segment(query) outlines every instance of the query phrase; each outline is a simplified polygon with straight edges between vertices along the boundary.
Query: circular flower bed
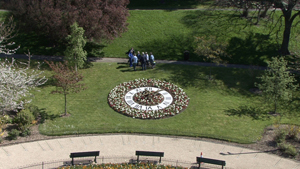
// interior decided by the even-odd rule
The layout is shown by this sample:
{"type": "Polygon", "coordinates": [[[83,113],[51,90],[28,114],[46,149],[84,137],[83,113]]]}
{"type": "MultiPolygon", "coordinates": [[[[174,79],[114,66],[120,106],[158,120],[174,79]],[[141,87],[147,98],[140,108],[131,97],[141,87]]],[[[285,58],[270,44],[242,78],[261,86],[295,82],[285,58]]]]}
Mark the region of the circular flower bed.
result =
{"type": "MultiPolygon", "coordinates": [[[[189,99],[185,92],[179,87],[171,83],[164,81],[152,79],[135,79],[135,80],[127,82],[122,83],[111,90],[108,96],[108,102],[110,106],[116,111],[123,114],[134,118],[145,119],[156,119],[166,117],[173,116],[183,111],[187,107],[189,103],[189,99]],[[133,106],[126,103],[125,99],[125,95],[134,89],[146,88],[144,87],[154,87],[167,92],[173,97],[172,102],[167,107],[161,108],[156,109],[158,110],[149,109],[145,110],[141,109],[137,106],[133,106]]],[[[147,96],[141,91],[136,93],[133,97],[133,101],[142,108],[142,105],[155,105],[161,103],[164,99],[164,95],[157,93],[160,91],[154,91],[148,92],[147,96]]]]}
{"type": "Polygon", "coordinates": [[[164,98],[165,97],[161,94],[154,91],[149,91],[145,90],[145,91],[137,93],[133,96],[133,100],[137,103],[141,104],[142,105],[157,105],[163,102],[164,98]]]}

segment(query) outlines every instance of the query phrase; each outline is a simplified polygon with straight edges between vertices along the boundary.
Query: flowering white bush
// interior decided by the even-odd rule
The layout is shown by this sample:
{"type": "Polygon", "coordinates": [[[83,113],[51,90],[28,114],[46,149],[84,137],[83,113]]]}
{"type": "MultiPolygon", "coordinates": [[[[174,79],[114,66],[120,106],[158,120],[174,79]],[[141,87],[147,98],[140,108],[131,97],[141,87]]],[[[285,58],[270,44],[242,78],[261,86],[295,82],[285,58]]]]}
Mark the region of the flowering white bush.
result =
{"type": "Polygon", "coordinates": [[[171,83],[159,80],[151,79],[135,79],[135,80],[127,82],[122,83],[111,90],[108,96],[108,102],[110,106],[116,111],[123,114],[130,116],[134,118],[147,119],[156,119],[175,115],[179,113],[187,107],[189,103],[189,99],[185,92],[179,87],[171,83]],[[171,94],[173,98],[173,102],[167,107],[163,109],[155,110],[142,110],[133,108],[126,103],[124,98],[127,92],[131,90],[140,87],[156,87],[165,90],[171,94]]]}
{"type": "Polygon", "coordinates": [[[10,62],[6,59],[4,62],[0,63],[0,109],[2,112],[7,111],[15,111],[18,109],[23,109],[24,103],[26,103],[30,102],[30,100],[26,100],[26,96],[28,96],[30,90],[45,83],[48,80],[44,77],[40,77],[43,72],[34,70],[30,71],[27,67],[26,69],[16,67],[15,62],[15,61],[12,57],[12,62],[10,62]]]}

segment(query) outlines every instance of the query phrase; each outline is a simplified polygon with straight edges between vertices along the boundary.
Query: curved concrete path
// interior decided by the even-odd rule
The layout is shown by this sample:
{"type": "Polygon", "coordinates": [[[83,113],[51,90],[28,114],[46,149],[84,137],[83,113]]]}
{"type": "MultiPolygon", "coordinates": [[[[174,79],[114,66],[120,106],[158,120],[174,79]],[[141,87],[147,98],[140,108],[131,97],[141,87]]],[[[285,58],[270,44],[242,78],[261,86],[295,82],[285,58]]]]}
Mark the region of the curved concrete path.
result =
{"type": "MultiPolygon", "coordinates": [[[[142,135],[113,134],[111,135],[105,135],[89,136],[62,138],[49,140],[38,141],[2,147],[0,149],[0,168],[4,169],[15,168],[24,168],[24,167],[32,164],[60,160],[70,161],[69,156],[70,152],[93,151],[100,151],[100,158],[97,163],[102,163],[115,162],[128,162],[130,159],[135,158],[135,150],[158,151],[163,152],[166,154],[162,159],[162,163],[176,165],[176,161],[176,160],[180,161],[177,164],[188,167],[192,164],[196,162],[196,157],[201,155],[199,154],[203,151],[203,157],[224,160],[226,161],[226,168],[235,169],[266,169],[270,168],[275,169],[300,169],[300,163],[290,159],[286,159],[278,156],[249,149],[222,144],[186,138],[142,135]],[[108,157],[124,157],[120,160],[120,158],[115,158],[108,159],[108,157]],[[173,159],[173,163],[169,161],[173,159]]],[[[47,166],[46,164],[44,168],[52,168],[63,164],[63,162],[47,166]]],[[[205,164],[202,167],[209,168],[221,168],[220,166],[216,166],[205,164]]],[[[34,168],[42,168],[41,166],[34,168]]]]}

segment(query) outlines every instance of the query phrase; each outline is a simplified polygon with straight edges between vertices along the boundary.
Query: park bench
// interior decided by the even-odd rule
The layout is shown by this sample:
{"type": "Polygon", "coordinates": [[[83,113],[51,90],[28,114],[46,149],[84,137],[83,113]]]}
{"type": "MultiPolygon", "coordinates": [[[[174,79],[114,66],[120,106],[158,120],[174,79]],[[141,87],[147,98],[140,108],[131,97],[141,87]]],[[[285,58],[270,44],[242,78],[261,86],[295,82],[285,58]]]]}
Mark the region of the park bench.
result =
{"type": "Polygon", "coordinates": [[[218,165],[222,165],[222,169],[223,169],[223,168],[226,164],[226,162],[221,160],[212,159],[200,157],[197,157],[197,162],[199,165],[198,169],[199,168],[200,169],[201,163],[206,163],[218,165]]]}
{"type": "MultiPolygon", "coordinates": [[[[75,164],[74,159],[74,158],[87,157],[95,157],[94,160],[95,163],[97,163],[96,158],[96,156],[99,156],[100,152],[101,151],[91,151],[89,152],[75,152],[70,154],[70,158],[72,158],[72,160],[71,164],[73,165],[75,164]]],[[[88,164],[92,163],[92,160],[87,160],[83,161],[79,161],[81,162],[77,164],[83,164],[90,163],[88,164]]]]}
{"type": "Polygon", "coordinates": [[[160,157],[159,162],[160,164],[161,162],[161,157],[164,157],[164,152],[160,152],[146,151],[136,151],[137,159],[137,163],[139,163],[139,156],[153,156],[160,157]]]}

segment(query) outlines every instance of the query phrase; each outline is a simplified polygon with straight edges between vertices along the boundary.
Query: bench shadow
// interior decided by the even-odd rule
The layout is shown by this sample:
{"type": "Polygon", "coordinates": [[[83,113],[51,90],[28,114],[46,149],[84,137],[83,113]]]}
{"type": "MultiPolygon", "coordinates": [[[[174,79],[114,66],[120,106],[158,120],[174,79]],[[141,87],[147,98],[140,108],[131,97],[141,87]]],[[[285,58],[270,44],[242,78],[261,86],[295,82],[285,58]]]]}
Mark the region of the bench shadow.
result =
{"type": "Polygon", "coordinates": [[[276,152],[278,150],[276,149],[272,150],[262,151],[248,152],[236,153],[226,152],[228,153],[224,153],[222,152],[218,154],[226,156],[229,155],[236,155],[251,154],[266,153],[272,152],[276,152]]]}

